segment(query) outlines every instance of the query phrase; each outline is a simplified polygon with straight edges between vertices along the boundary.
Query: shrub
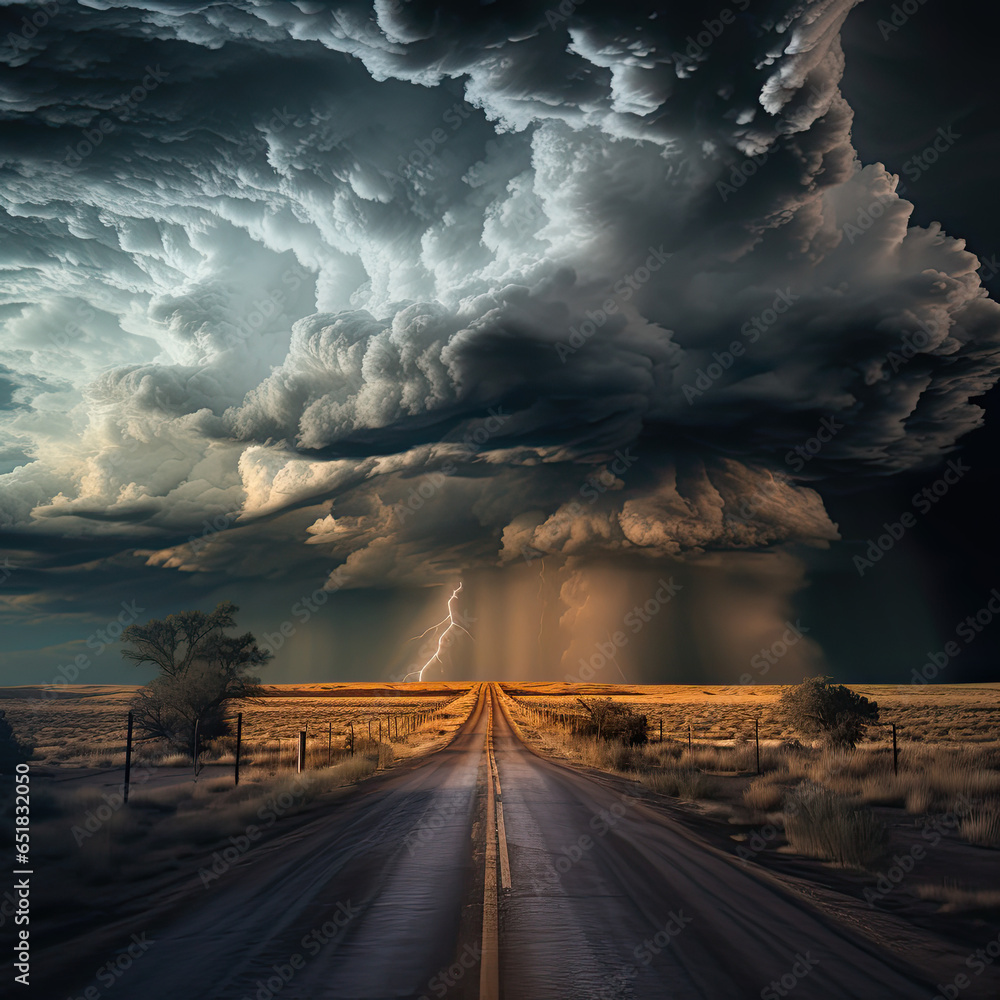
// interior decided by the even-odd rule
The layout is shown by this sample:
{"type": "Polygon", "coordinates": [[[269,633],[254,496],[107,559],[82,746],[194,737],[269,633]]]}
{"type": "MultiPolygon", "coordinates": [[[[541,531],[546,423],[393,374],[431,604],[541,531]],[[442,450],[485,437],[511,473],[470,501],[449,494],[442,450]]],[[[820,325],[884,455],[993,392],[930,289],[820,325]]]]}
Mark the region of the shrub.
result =
{"type": "Polygon", "coordinates": [[[821,736],[830,747],[853,749],[862,737],[869,723],[877,722],[879,717],[878,705],[843,685],[831,685],[832,677],[821,677],[803,679],[802,684],[787,689],[781,694],[780,707],[789,725],[805,734],[821,736]]]}
{"type": "Polygon", "coordinates": [[[605,741],[618,741],[629,747],[648,743],[648,716],[638,714],[627,705],[614,702],[611,698],[595,699],[589,704],[582,699],[578,699],[588,711],[590,717],[582,719],[578,727],[578,734],[594,736],[605,741]]]}

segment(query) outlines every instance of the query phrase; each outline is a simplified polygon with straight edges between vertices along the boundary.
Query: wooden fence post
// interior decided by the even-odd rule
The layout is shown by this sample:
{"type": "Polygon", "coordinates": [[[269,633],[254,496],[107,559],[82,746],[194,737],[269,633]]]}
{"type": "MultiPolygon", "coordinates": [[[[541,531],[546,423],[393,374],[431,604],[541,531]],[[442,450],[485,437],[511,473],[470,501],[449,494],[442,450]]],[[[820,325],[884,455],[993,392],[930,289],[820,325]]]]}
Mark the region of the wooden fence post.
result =
{"type": "Polygon", "coordinates": [[[761,773],[759,737],[759,719],[755,717],[755,732],[756,754],[756,771],[759,776],[761,773]]]}
{"type": "Polygon", "coordinates": [[[305,770],[306,764],[306,741],[307,733],[305,729],[299,732],[297,768],[297,772],[301,773],[305,770]]]}
{"type": "Polygon", "coordinates": [[[350,728],[350,754],[353,759],[354,753],[354,738],[353,721],[349,722],[350,728]]]}
{"type": "Polygon", "coordinates": [[[199,736],[199,721],[196,717],[194,728],[193,762],[195,779],[198,775],[199,736]]]}
{"type": "Polygon", "coordinates": [[[332,766],[332,721],[328,721],[328,767],[332,766]]]}
{"type": "Polygon", "coordinates": [[[242,734],[242,713],[238,713],[237,720],[236,750],[235,753],[235,786],[239,786],[240,774],[241,748],[242,734]]]}
{"type": "Polygon", "coordinates": [[[894,775],[898,775],[898,752],[897,739],[896,724],[892,723],[893,760],[894,775]]]}

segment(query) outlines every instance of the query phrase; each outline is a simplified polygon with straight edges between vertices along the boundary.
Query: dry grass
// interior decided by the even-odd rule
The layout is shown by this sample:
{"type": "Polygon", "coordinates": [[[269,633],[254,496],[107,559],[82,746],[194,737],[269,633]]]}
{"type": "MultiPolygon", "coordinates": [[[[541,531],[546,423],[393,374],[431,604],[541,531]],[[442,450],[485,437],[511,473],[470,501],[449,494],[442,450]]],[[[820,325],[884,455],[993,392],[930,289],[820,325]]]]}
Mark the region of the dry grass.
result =
{"type": "Polygon", "coordinates": [[[718,791],[718,785],[712,778],[697,770],[680,768],[674,769],[668,768],[660,771],[646,770],[639,773],[639,780],[653,791],[686,800],[701,800],[714,798],[718,791]]]}
{"type": "Polygon", "coordinates": [[[789,798],[785,811],[785,832],[789,845],[800,854],[854,868],[867,868],[883,856],[887,842],[887,826],[868,809],[857,805],[821,786],[803,785],[789,798]]]}
{"type": "MultiPolygon", "coordinates": [[[[445,716],[449,706],[472,690],[472,684],[384,684],[372,685],[306,685],[265,687],[263,697],[242,703],[244,747],[273,768],[294,765],[299,730],[308,731],[308,763],[312,768],[327,764],[329,729],[332,725],[334,759],[345,750],[352,724],[356,740],[367,739],[370,725],[373,738],[385,743],[401,743],[412,719],[419,713],[445,716]]],[[[0,705],[18,736],[36,747],[35,763],[105,768],[123,766],[127,711],[136,688],[123,686],[76,685],[59,688],[0,688],[0,705]]],[[[207,747],[204,759],[222,762],[232,759],[233,740],[222,740],[207,747]]],[[[163,763],[163,747],[139,744],[136,754],[136,762],[163,763]]],[[[163,766],[185,766],[188,761],[163,766]]]]}
{"type": "Polygon", "coordinates": [[[284,817],[295,815],[325,792],[361,780],[379,767],[378,753],[362,755],[331,768],[299,775],[287,772],[234,786],[231,778],[199,779],[158,788],[135,787],[127,808],[122,806],[118,794],[93,788],[66,790],[54,785],[33,794],[35,816],[33,846],[39,857],[64,864],[66,873],[86,884],[134,878],[162,868],[165,860],[198,853],[227,838],[245,836],[250,825],[265,830],[284,817]]]}
{"type": "MultiPolygon", "coordinates": [[[[792,741],[801,737],[778,716],[777,703],[783,688],[778,685],[572,685],[555,682],[505,684],[503,689],[527,705],[559,712],[578,711],[574,697],[611,697],[648,716],[652,734],[657,735],[662,720],[664,738],[686,742],[689,722],[695,743],[747,739],[753,735],[755,717],[759,719],[761,740],[771,742],[792,741]]],[[[903,746],[929,742],[937,747],[1000,746],[996,722],[1000,712],[1000,684],[938,685],[886,685],[850,684],[853,690],[878,702],[884,719],[896,722],[903,746]]],[[[890,741],[889,727],[877,727],[871,734],[875,743],[888,748],[890,741]]]]}
{"type": "Polygon", "coordinates": [[[992,801],[973,806],[970,812],[960,820],[959,831],[962,837],[969,842],[983,847],[1000,847],[1000,802],[992,801]]]}
{"type": "Polygon", "coordinates": [[[742,796],[744,804],[756,813],[768,813],[779,809],[784,802],[786,790],[775,782],[771,777],[765,776],[756,779],[750,783],[744,791],[742,796]]]}

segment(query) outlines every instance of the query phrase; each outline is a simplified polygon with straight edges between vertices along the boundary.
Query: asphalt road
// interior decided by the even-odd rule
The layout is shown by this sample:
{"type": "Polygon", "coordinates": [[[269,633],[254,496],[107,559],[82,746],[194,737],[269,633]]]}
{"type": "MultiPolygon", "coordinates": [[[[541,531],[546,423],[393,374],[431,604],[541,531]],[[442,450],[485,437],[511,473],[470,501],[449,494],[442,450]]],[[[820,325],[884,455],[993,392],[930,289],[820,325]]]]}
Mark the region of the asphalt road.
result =
{"type": "MultiPolygon", "coordinates": [[[[613,998],[734,1000],[791,996],[805,1000],[859,998],[931,1000],[937,990],[865,937],[777,881],[696,839],[668,816],[623,789],[533,754],[517,737],[492,687],[484,684],[476,709],[450,745],[422,761],[366,781],[344,800],[291,834],[254,849],[212,887],[186,897],[166,916],[140,927],[135,959],[111,987],[98,979],[73,983],[72,997],[160,1000],[368,1000],[443,997],[459,1000],[480,997],[488,764],[484,749],[491,716],[512,887],[499,895],[499,995],[506,1000],[609,1000],[613,998]]],[[[961,991],[961,1000],[985,997],[986,978],[961,991]]]]}

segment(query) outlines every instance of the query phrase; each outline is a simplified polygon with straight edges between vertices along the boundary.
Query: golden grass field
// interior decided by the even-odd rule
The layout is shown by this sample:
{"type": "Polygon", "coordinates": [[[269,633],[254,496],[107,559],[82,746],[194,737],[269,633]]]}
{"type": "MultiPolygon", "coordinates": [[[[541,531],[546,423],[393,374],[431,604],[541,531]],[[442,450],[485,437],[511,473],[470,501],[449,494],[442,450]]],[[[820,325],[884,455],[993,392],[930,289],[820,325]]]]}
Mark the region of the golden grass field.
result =
{"type": "MultiPolygon", "coordinates": [[[[611,685],[550,683],[504,684],[504,689],[524,703],[561,712],[583,712],[575,697],[612,697],[649,716],[651,733],[657,737],[662,719],[664,739],[687,740],[689,721],[694,742],[736,740],[752,737],[755,718],[759,718],[761,740],[792,740],[798,735],[780,721],[777,708],[782,686],[611,685]]],[[[896,723],[899,743],[927,743],[954,747],[1000,743],[1000,684],[938,685],[885,685],[849,684],[852,689],[880,704],[882,726],[869,730],[872,742],[888,741],[891,737],[888,723],[896,723]]]]}
{"type": "Polygon", "coordinates": [[[849,685],[880,704],[882,725],[874,726],[855,750],[832,750],[787,728],[778,711],[781,687],[617,686],[519,683],[503,685],[508,710],[524,740],[542,753],[637,781],[684,810],[702,833],[746,858],[773,865],[787,854],[850,870],[880,874],[890,855],[924,843],[943,845],[927,852],[906,891],[894,896],[895,904],[917,914],[929,902],[941,913],[962,913],[978,919],[1000,913],[1000,843],[1000,685],[849,685]],[[574,720],[587,716],[577,698],[610,697],[649,717],[649,743],[630,747],[574,733],[574,720]],[[899,755],[896,774],[891,749],[891,721],[897,724],[899,755]],[[755,718],[760,723],[760,775],[753,736],[755,718]]]}
{"type": "MultiPolygon", "coordinates": [[[[1000,881],[1000,684],[948,685],[850,685],[880,705],[883,720],[854,751],[829,751],[788,728],[779,714],[780,686],[502,684],[509,712],[527,743],[544,753],[632,780],[690,814],[707,835],[732,848],[771,828],[776,831],[767,850],[754,850],[753,858],[771,863],[785,851],[823,863],[877,873],[889,851],[901,849],[924,831],[941,827],[947,848],[932,852],[908,898],[951,912],[991,912],[1000,906],[1000,895],[982,892],[982,886],[1000,881]],[[577,698],[611,697],[648,716],[650,743],[632,748],[573,734],[572,718],[586,713],[577,698]],[[899,774],[893,773],[889,723],[896,722],[900,747],[899,774]],[[760,723],[762,776],[758,776],[753,736],[755,719],[760,723]]],[[[231,742],[207,747],[207,769],[195,782],[188,757],[161,747],[140,747],[136,760],[143,766],[132,811],[115,810],[111,820],[77,844],[68,834],[104,803],[121,779],[127,712],[135,687],[88,685],[60,688],[0,688],[0,704],[19,738],[36,746],[32,768],[55,781],[38,788],[40,855],[71,879],[88,883],[157,874],[160,856],[196,861],[210,845],[235,831],[266,801],[288,786],[296,796],[295,814],[398,760],[431,752],[445,745],[472,710],[476,697],[472,683],[266,685],[261,697],[242,703],[246,783],[233,788],[231,742]],[[309,774],[295,777],[293,739],[304,727],[310,734],[309,774]],[[357,755],[349,758],[343,747],[352,723],[358,740],[357,755]],[[328,733],[332,727],[334,752],[327,769],[328,733]]]]}
{"type": "MultiPolygon", "coordinates": [[[[265,685],[262,697],[239,705],[243,715],[243,737],[247,751],[278,760],[280,739],[280,761],[289,766],[294,758],[293,742],[302,728],[309,733],[310,756],[325,754],[331,725],[334,749],[343,749],[352,723],[357,740],[367,739],[370,720],[373,738],[377,740],[381,720],[385,742],[394,742],[405,726],[404,718],[436,711],[471,688],[467,683],[385,684],[330,684],[306,685],[265,685]]],[[[137,689],[131,686],[80,685],[60,688],[0,687],[0,705],[19,738],[34,745],[37,763],[69,765],[108,765],[119,762],[124,752],[129,705],[137,689]]]]}
{"type": "MultiPolygon", "coordinates": [[[[343,748],[352,722],[357,739],[367,739],[369,720],[376,740],[381,719],[385,741],[394,740],[404,717],[437,710],[472,686],[463,682],[435,682],[423,684],[337,683],[264,686],[263,697],[243,704],[245,745],[276,758],[291,760],[292,742],[303,727],[309,734],[311,753],[325,753],[331,724],[334,749],[343,748]]],[[[664,739],[687,742],[689,722],[693,743],[709,744],[750,738],[757,718],[762,741],[793,740],[798,735],[781,722],[777,709],[781,686],[607,685],[539,682],[504,684],[505,690],[524,704],[563,713],[582,713],[577,697],[614,697],[648,716],[652,736],[657,739],[661,721],[664,739]]],[[[52,764],[93,764],[123,754],[128,706],[137,688],[129,686],[80,685],[60,688],[0,687],[0,704],[18,735],[36,747],[36,761],[52,764]]],[[[1000,744],[1000,684],[964,685],[851,685],[856,691],[879,702],[884,725],[869,730],[870,743],[888,742],[890,721],[896,723],[900,746],[922,743],[952,748],[1000,744]]]]}

